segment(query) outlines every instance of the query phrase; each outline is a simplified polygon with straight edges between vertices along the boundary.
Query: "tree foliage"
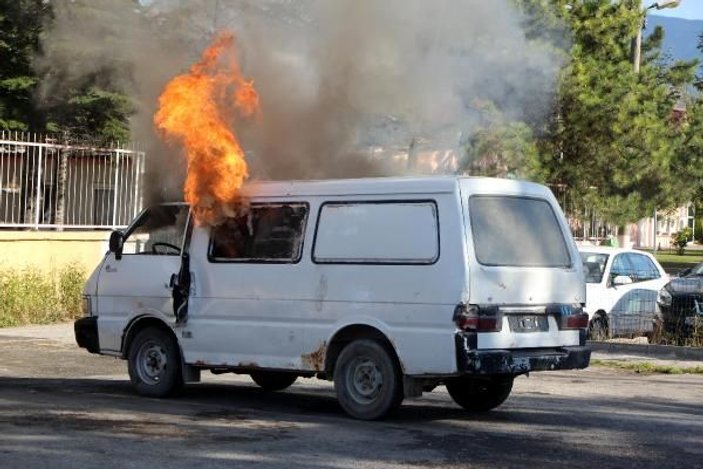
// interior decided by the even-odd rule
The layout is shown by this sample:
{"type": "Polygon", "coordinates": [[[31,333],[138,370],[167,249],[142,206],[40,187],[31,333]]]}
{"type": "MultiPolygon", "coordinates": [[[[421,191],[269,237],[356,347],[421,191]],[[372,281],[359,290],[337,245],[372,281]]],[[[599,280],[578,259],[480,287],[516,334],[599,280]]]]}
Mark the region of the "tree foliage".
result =
{"type": "Polygon", "coordinates": [[[32,66],[32,59],[39,46],[39,36],[43,27],[43,22],[49,12],[49,7],[41,0],[0,0],[0,130],[26,130],[41,125],[41,114],[37,111],[33,96],[38,80],[32,66]]]}
{"type": "MultiPolygon", "coordinates": [[[[568,48],[569,62],[562,70],[552,115],[546,131],[536,137],[540,160],[541,178],[566,187],[577,204],[595,209],[610,222],[621,225],[649,215],[654,208],[669,208],[691,199],[703,179],[703,115],[703,104],[699,95],[689,92],[700,79],[696,77],[698,61],[675,61],[661,52],[664,30],[646,31],[642,47],[642,61],[639,73],[634,71],[632,61],[632,40],[644,23],[645,14],[638,0],[579,0],[566,2],[562,0],[515,0],[527,16],[527,35],[539,35],[541,31],[557,31],[560,24],[569,32],[570,40],[568,48]]],[[[557,40],[552,43],[560,48],[565,41],[557,40]]]]}
{"type": "MultiPolygon", "coordinates": [[[[111,78],[116,70],[93,70],[83,75],[80,81],[63,80],[57,66],[37,67],[46,51],[42,47],[42,39],[51,29],[55,20],[54,10],[56,3],[43,0],[0,0],[0,130],[12,130],[59,133],[69,140],[89,140],[93,143],[102,144],[129,140],[129,117],[135,108],[125,93],[111,78]],[[59,84],[47,93],[40,93],[40,86],[49,79],[59,84]]],[[[85,16],[100,14],[100,10],[93,2],[85,3],[72,1],[64,4],[85,16]]],[[[79,57],[87,45],[76,42],[64,44],[51,44],[61,48],[66,57],[79,57]]],[[[136,8],[135,1],[128,0],[125,7],[136,8]]]]}

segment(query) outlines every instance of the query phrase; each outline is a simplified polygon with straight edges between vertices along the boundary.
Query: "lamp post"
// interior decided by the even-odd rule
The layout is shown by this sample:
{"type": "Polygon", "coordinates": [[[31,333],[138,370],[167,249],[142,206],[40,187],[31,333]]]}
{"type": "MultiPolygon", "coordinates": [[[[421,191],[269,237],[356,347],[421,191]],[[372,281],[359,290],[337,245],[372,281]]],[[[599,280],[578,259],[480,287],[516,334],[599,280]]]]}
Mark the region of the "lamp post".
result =
{"type": "MultiPolygon", "coordinates": [[[[632,51],[633,59],[633,68],[636,73],[639,73],[641,61],[642,29],[644,28],[644,22],[642,27],[638,29],[637,33],[633,41],[632,51]]],[[[660,10],[664,9],[675,8],[680,5],[682,0],[663,0],[665,1],[656,2],[646,7],[644,11],[646,16],[647,11],[653,9],[660,10]]]]}
{"type": "MultiPolygon", "coordinates": [[[[644,29],[646,18],[643,22],[642,27],[638,28],[636,36],[633,40],[632,49],[633,70],[638,74],[640,70],[641,60],[642,34],[642,30],[644,29]]],[[[654,9],[659,10],[678,7],[681,3],[682,0],[665,0],[653,3],[644,9],[645,16],[649,10],[654,9]]],[[[657,210],[655,206],[653,214],[653,222],[652,233],[653,251],[656,252],[658,247],[657,244],[657,210]]]]}

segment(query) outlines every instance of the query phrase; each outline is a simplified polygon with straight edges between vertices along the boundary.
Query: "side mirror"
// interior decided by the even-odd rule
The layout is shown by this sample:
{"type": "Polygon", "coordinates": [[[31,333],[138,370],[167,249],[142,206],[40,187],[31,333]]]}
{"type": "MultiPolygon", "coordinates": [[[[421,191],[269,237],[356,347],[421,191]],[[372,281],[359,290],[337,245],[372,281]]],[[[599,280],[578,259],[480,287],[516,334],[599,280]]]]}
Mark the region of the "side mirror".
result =
{"type": "Polygon", "coordinates": [[[120,230],[116,230],[111,233],[109,241],[109,251],[115,254],[115,259],[120,260],[122,256],[122,253],[124,241],[124,235],[120,230]]]}
{"type": "Polygon", "coordinates": [[[692,268],[687,268],[678,272],[677,276],[679,277],[683,277],[688,275],[692,272],[692,268]]]}
{"type": "Polygon", "coordinates": [[[613,279],[613,285],[616,286],[628,285],[633,283],[633,279],[628,276],[621,275],[617,276],[613,279]]]}

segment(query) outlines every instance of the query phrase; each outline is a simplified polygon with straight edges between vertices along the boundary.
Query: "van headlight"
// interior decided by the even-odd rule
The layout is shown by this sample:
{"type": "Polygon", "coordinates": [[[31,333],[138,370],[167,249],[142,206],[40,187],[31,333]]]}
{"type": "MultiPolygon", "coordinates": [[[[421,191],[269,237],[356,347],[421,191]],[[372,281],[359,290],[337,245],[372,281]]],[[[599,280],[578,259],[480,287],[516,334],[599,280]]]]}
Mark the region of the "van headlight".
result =
{"type": "Polygon", "coordinates": [[[87,317],[88,316],[92,316],[92,303],[91,296],[87,295],[83,295],[82,298],[81,304],[81,308],[83,315],[83,316],[87,317]]]}
{"type": "Polygon", "coordinates": [[[662,306],[671,306],[672,302],[672,296],[669,291],[665,288],[662,288],[658,293],[657,299],[657,303],[662,306]]]}

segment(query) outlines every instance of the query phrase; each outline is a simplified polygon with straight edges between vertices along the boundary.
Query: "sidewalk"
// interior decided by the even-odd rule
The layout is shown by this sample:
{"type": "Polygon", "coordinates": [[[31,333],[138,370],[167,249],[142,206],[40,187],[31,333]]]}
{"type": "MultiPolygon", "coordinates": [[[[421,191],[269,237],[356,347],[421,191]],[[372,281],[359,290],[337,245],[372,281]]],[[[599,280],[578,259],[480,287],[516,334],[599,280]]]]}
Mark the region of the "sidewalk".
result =
{"type": "Polygon", "coordinates": [[[66,323],[47,325],[37,325],[18,327],[4,328],[0,328],[0,337],[18,337],[34,339],[52,340],[66,344],[75,344],[75,338],[74,334],[73,323],[66,323]]]}

